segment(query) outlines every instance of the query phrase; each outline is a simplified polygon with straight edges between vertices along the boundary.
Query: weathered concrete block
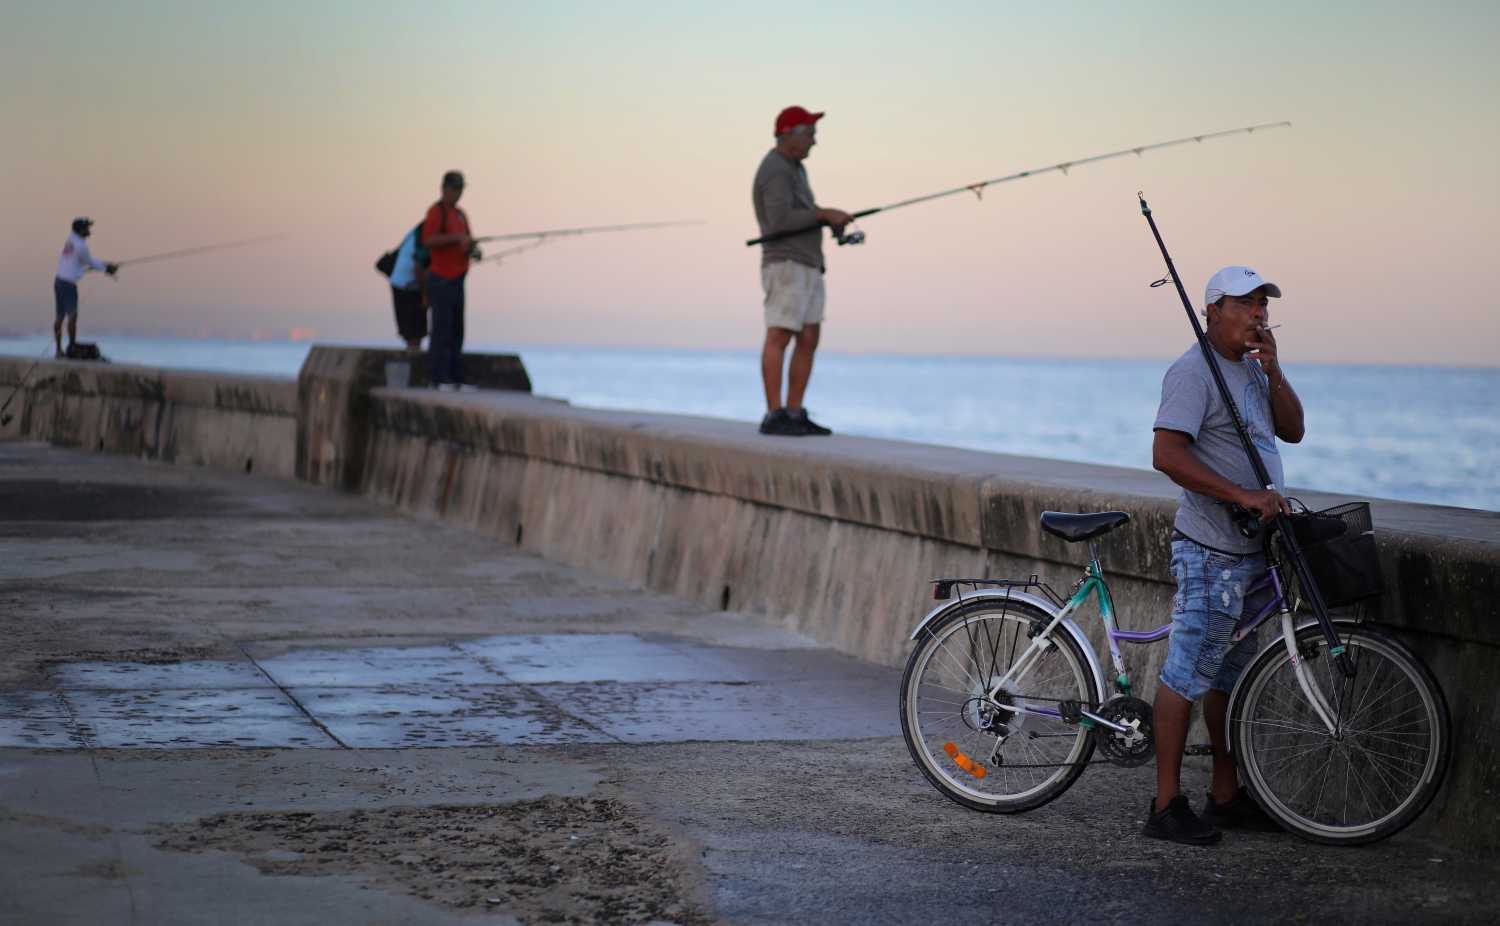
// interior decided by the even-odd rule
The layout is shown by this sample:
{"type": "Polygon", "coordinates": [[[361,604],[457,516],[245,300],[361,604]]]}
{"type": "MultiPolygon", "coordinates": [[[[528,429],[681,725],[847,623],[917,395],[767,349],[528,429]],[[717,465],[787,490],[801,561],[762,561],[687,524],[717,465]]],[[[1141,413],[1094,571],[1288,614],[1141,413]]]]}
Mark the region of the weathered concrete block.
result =
{"type": "Polygon", "coordinates": [[[30,363],[0,359],[0,382],[25,385],[8,411],[15,416],[0,432],[0,437],[28,437],[89,450],[290,477],[294,474],[296,426],[296,384],[289,380],[169,370],[94,362],[42,361],[26,376],[30,363]]]}
{"type": "MultiPolygon", "coordinates": [[[[359,487],[368,429],[369,393],[374,387],[386,385],[386,364],[405,364],[410,372],[409,386],[428,386],[425,357],[400,350],[314,346],[305,361],[298,378],[299,427],[296,454],[296,475],[305,481],[351,490],[359,487]]],[[[470,383],[484,389],[530,392],[531,383],[519,358],[514,355],[464,354],[464,360],[470,383]]]]}

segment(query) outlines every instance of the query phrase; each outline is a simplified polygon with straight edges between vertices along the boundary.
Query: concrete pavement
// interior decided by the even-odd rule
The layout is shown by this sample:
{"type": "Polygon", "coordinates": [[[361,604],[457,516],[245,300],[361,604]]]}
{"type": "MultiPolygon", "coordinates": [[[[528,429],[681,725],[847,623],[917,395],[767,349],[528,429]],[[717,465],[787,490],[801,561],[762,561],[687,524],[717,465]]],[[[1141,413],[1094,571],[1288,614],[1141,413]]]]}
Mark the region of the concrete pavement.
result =
{"type": "Polygon", "coordinates": [[[1287,836],[1231,835],[1213,851],[1150,843],[1136,836],[1151,788],[1151,770],[1097,766],[1055,804],[1015,818],[973,814],[938,797],[910,763],[896,725],[897,672],[837,655],[786,629],[654,594],[546,561],[450,525],[401,517],[359,498],[263,478],[80,454],[35,444],[0,443],[0,769],[0,923],[676,922],[681,923],[1154,922],[1214,917],[1222,921],[1487,922],[1500,910],[1499,864],[1405,836],[1359,851],[1312,846],[1287,836]]]}

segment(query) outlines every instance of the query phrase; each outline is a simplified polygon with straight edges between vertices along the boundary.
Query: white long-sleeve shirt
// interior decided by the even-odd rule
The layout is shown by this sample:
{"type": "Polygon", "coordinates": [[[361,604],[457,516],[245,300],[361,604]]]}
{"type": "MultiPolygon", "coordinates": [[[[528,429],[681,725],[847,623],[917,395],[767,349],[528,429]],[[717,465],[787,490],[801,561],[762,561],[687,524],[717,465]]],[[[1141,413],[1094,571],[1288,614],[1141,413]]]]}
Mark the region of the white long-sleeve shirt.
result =
{"type": "Polygon", "coordinates": [[[93,257],[84,238],[76,233],[71,233],[62,250],[59,261],[57,278],[76,284],[88,270],[102,271],[106,269],[106,263],[93,257]]]}

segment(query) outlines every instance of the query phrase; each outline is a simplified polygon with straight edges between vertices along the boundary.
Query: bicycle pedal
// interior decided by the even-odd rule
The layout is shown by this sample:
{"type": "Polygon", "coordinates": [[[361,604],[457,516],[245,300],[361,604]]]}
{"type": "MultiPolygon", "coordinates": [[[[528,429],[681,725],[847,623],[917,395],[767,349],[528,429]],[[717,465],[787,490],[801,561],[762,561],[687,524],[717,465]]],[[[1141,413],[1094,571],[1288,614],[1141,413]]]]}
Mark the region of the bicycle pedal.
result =
{"type": "Polygon", "coordinates": [[[1210,756],[1213,754],[1212,745],[1208,743],[1188,744],[1184,749],[1184,756],[1210,756]]]}

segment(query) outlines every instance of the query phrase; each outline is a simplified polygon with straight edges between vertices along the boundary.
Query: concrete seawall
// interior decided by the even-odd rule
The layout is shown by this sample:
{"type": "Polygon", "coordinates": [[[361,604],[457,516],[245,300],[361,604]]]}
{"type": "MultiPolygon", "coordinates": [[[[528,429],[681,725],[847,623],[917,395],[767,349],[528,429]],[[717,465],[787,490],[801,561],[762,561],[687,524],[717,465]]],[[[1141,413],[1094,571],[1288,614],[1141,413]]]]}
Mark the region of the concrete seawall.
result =
{"type": "Polygon", "coordinates": [[[7,396],[26,380],[7,413],[15,417],[0,429],[0,439],[29,438],[81,449],[293,478],[295,473],[298,406],[295,380],[68,361],[40,361],[33,370],[29,361],[4,358],[0,360],[0,389],[7,396]]]}
{"type": "MultiPolygon", "coordinates": [[[[447,394],[361,386],[359,402],[346,398],[299,419],[296,383],[98,367],[58,363],[24,393],[23,413],[0,437],[34,437],[82,447],[232,468],[251,445],[278,463],[270,472],[355,489],[422,516],[452,519],[555,559],[723,609],[758,613],[864,659],[899,666],[909,650],[907,635],[932,603],[927,580],[939,575],[1037,575],[1065,592],[1085,552],[1039,532],[1041,510],[1125,509],[1135,521],[1101,543],[1122,625],[1139,630],[1163,622],[1171,604],[1166,544],[1176,491],[1156,473],[858,438],[799,440],[762,438],[747,424],[678,416],[585,410],[519,393],[447,394]],[[297,447],[318,447],[323,465],[299,472],[297,447]],[[187,381],[224,383],[231,399],[187,381]]],[[[1500,789],[1500,757],[1488,719],[1500,713],[1500,629],[1493,600],[1500,587],[1500,514],[1376,500],[1374,514],[1388,590],[1373,618],[1399,633],[1428,662],[1449,698],[1457,747],[1447,786],[1418,828],[1455,844],[1500,847],[1492,796],[1500,789]]],[[[1132,674],[1148,697],[1165,647],[1160,644],[1126,652],[1132,674]]],[[[319,350],[307,367],[325,378],[355,367],[319,350]]],[[[0,360],[0,387],[17,381],[26,363],[0,360]]],[[[1316,492],[1296,492],[1312,508],[1342,500],[1316,492]]]]}

